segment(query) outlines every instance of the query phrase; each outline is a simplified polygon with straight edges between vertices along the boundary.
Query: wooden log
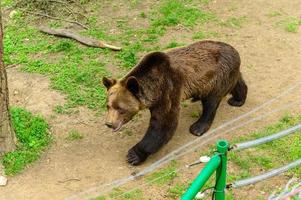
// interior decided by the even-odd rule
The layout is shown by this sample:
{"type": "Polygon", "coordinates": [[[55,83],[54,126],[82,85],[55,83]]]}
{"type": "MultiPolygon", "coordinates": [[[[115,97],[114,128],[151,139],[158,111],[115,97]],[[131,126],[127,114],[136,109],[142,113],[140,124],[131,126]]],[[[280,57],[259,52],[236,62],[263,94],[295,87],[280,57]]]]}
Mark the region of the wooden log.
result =
{"type": "Polygon", "coordinates": [[[41,32],[56,36],[70,38],[75,40],[87,46],[99,48],[108,48],[117,51],[121,50],[123,48],[111,45],[110,45],[102,41],[90,38],[85,37],[80,35],[76,33],[74,33],[67,29],[52,29],[48,27],[47,27],[42,26],[38,28],[41,32]]]}

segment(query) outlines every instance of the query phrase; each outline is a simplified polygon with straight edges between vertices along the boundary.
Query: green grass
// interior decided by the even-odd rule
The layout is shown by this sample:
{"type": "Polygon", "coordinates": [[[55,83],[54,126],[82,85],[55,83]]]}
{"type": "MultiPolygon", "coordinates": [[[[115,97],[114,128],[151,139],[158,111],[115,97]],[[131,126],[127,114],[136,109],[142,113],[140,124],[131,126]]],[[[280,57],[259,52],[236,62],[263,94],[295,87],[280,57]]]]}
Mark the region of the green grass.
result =
{"type": "Polygon", "coordinates": [[[283,19],[278,22],[277,21],[277,25],[281,27],[286,31],[292,33],[297,33],[298,29],[301,25],[301,19],[298,19],[294,17],[288,17],[284,19],[283,19]]]}
{"type": "Polygon", "coordinates": [[[76,130],[71,130],[68,134],[68,136],[66,138],[67,140],[72,141],[83,139],[84,137],[81,133],[76,130]]]}
{"type": "MultiPolygon", "coordinates": [[[[27,16],[19,10],[15,17],[6,23],[4,31],[4,47],[5,49],[4,60],[7,65],[16,64],[20,64],[24,71],[34,73],[38,73],[49,76],[51,80],[51,87],[66,94],[68,96],[66,105],[60,105],[55,108],[55,112],[65,114],[72,113],[71,109],[80,106],[86,106],[91,109],[101,111],[105,105],[106,91],[102,85],[100,80],[105,76],[110,75],[108,67],[114,65],[127,70],[135,66],[139,60],[141,56],[151,51],[162,50],[168,48],[172,48],[181,44],[174,41],[168,41],[168,45],[161,46],[159,42],[160,37],[165,35],[170,27],[181,25],[190,28],[204,24],[215,19],[214,14],[194,6],[190,3],[180,0],[164,0],[153,4],[153,9],[149,12],[141,12],[140,17],[149,25],[143,28],[129,26],[130,19],[126,17],[116,19],[106,22],[109,26],[99,26],[97,12],[91,13],[88,17],[89,30],[82,31],[81,34],[105,41],[123,47],[122,51],[118,52],[111,51],[107,49],[101,49],[86,47],[75,42],[69,39],[59,38],[41,33],[34,28],[34,23],[31,23],[35,18],[31,16],[27,16]],[[117,29],[117,34],[111,34],[110,29],[117,29]]],[[[48,25],[52,27],[60,27],[62,24],[56,21],[49,21],[48,25]]],[[[135,7],[140,1],[134,0],[130,3],[135,7]]],[[[10,5],[11,1],[7,0],[2,3],[6,6],[10,5]]]]}
{"type": "Polygon", "coordinates": [[[212,0],[200,0],[201,3],[208,5],[212,0]]]}
{"type": "Polygon", "coordinates": [[[103,200],[107,199],[103,196],[100,196],[95,198],[89,199],[92,200],[103,200]]]}
{"type": "Polygon", "coordinates": [[[268,13],[267,16],[270,17],[274,17],[281,16],[282,15],[280,11],[272,11],[268,13]]]}
{"type": "Polygon", "coordinates": [[[122,200],[145,200],[147,199],[143,197],[143,194],[141,190],[140,189],[136,189],[132,191],[128,192],[129,191],[123,191],[122,189],[118,188],[114,188],[112,192],[108,195],[113,199],[122,200]]]}
{"type": "Polygon", "coordinates": [[[70,105],[66,104],[67,105],[56,105],[54,108],[54,112],[56,112],[58,114],[73,114],[78,112],[78,110],[74,109],[72,109],[72,105],[70,108],[70,105]]]}
{"type": "Polygon", "coordinates": [[[170,163],[167,167],[162,169],[147,176],[146,181],[152,184],[158,185],[162,185],[160,186],[167,184],[178,176],[178,173],[176,172],[178,163],[174,160],[170,162],[170,163]]]}
{"type": "Polygon", "coordinates": [[[33,28],[29,26],[24,26],[19,23],[11,23],[4,28],[5,33],[4,38],[4,46],[5,50],[4,61],[7,65],[14,64],[21,64],[24,71],[44,74],[50,76],[52,88],[59,90],[67,94],[68,98],[67,107],[74,107],[80,105],[86,105],[92,109],[101,109],[104,105],[106,96],[105,93],[105,89],[100,82],[102,76],[108,74],[105,68],[105,64],[99,59],[99,54],[105,52],[105,50],[83,47],[72,41],[67,39],[59,39],[49,36],[43,35],[33,28]]]}
{"type": "MultiPolygon", "coordinates": [[[[230,152],[229,157],[230,161],[235,163],[242,170],[241,174],[246,174],[244,176],[249,176],[248,172],[253,168],[261,168],[265,170],[269,170],[273,168],[279,167],[295,160],[299,159],[301,156],[301,136],[300,132],[293,134],[266,144],[261,145],[255,148],[245,150],[238,152],[230,152]]],[[[292,126],[301,122],[301,115],[297,117],[293,117],[289,115],[285,115],[279,122],[272,125],[268,126],[264,129],[262,131],[254,132],[247,136],[241,137],[232,142],[235,143],[239,141],[245,141],[270,135],[275,133],[286,129],[292,126]]],[[[298,168],[291,171],[297,176],[301,178],[301,169],[298,168]]]]}
{"type": "Polygon", "coordinates": [[[41,117],[32,115],[31,113],[21,108],[11,108],[11,114],[12,122],[16,135],[18,141],[16,150],[5,154],[2,161],[6,175],[12,175],[17,174],[24,170],[26,166],[32,163],[38,159],[43,151],[49,144],[51,140],[51,136],[49,135],[48,126],[47,122],[41,117]]]}
{"type": "Polygon", "coordinates": [[[222,22],[221,21],[221,25],[226,27],[240,29],[238,28],[242,28],[243,24],[247,21],[247,17],[245,16],[241,16],[243,17],[231,17],[226,20],[222,22]]]}
{"type": "Polygon", "coordinates": [[[218,33],[216,32],[210,32],[198,31],[200,32],[196,32],[194,33],[192,38],[195,40],[208,39],[206,38],[214,37],[218,37],[218,33]]]}
{"type": "Polygon", "coordinates": [[[200,117],[200,113],[198,112],[191,112],[190,115],[192,118],[199,118],[200,117]]]}
{"type": "Polygon", "coordinates": [[[175,41],[174,41],[170,42],[170,43],[166,45],[165,49],[168,49],[182,46],[185,45],[183,43],[179,43],[175,41]]]}
{"type": "MultiPolygon", "coordinates": [[[[123,51],[119,52],[116,57],[121,63],[124,68],[132,68],[137,63],[138,59],[138,54],[142,52],[147,53],[145,52],[152,51],[162,49],[164,48],[156,46],[159,38],[166,34],[167,28],[178,25],[182,25],[191,28],[198,24],[201,24],[215,19],[215,17],[212,13],[205,11],[199,9],[192,6],[186,5],[181,1],[177,0],[165,0],[157,6],[151,12],[147,14],[143,12],[140,13],[140,17],[144,18],[148,21],[150,25],[145,29],[134,29],[127,24],[127,20],[123,20],[119,23],[119,27],[123,32],[120,36],[116,36],[116,40],[123,41],[123,51]],[[136,37],[137,39],[132,39],[136,37]]],[[[181,44],[171,42],[166,48],[172,48],[181,44]]]]}
{"type": "Polygon", "coordinates": [[[197,8],[190,6],[186,6],[182,1],[168,0],[166,2],[161,5],[158,11],[158,12],[161,16],[162,17],[152,19],[152,25],[157,27],[164,26],[162,27],[169,26],[174,26],[180,24],[181,24],[187,27],[192,27],[198,23],[201,22],[205,22],[211,20],[215,18],[213,14],[209,12],[203,11],[197,8]]]}
{"type": "Polygon", "coordinates": [[[171,199],[175,200],[180,198],[184,193],[187,189],[188,188],[187,185],[183,184],[178,184],[178,183],[168,189],[167,194],[168,199],[171,199]]]}

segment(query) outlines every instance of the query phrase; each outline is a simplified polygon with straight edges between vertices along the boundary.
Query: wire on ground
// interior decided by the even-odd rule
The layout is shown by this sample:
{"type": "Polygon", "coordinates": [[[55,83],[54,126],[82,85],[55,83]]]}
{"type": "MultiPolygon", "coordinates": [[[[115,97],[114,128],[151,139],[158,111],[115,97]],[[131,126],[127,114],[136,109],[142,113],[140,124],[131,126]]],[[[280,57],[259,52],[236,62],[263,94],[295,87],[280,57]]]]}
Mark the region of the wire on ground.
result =
{"type": "Polygon", "coordinates": [[[249,148],[262,144],[275,140],[296,132],[301,129],[301,124],[296,125],[286,130],[284,130],[275,134],[274,134],[264,137],[254,140],[241,143],[234,145],[232,149],[230,150],[236,151],[245,149],[249,148]]]}
{"type": "Polygon", "coordinates": [[[264,173],[260,175],[245,179],[237,181],[231,184],[230,187],[235,188],[237,188],[245,186],[256,183],[263,180],[273,177],[289,170],[296,167],[301,165],[301,159],[300,159],[293,162],[279,168],[271,170],[271,171],[264,173]]]}

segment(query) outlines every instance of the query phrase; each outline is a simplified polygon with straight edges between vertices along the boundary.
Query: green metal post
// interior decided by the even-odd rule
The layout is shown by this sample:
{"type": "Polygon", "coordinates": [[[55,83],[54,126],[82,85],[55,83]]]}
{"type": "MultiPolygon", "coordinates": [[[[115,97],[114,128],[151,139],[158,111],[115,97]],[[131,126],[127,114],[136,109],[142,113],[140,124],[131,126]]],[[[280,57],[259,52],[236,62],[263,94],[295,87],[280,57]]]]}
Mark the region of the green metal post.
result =
{"type": "Polygon", "coordinates": [[[193,182],[189,188],[181,198],[181,200],[193,200],[194,198],[211,176],[220,165],[221,163],[221,157],[218,155],[214,155],[206,165],[193,182]]]}
{"type": "Polygon", "coordinates": [[[221,163],[217,169],[216,178],[216,182],[214,194],[215,200],[225,200],[225,190],[226,186],[227,166],[227,153],[229,145],[227,141],[225,140],[221,140],[217,142],[217,151],[220,155],[221,161],[221,163]]]}

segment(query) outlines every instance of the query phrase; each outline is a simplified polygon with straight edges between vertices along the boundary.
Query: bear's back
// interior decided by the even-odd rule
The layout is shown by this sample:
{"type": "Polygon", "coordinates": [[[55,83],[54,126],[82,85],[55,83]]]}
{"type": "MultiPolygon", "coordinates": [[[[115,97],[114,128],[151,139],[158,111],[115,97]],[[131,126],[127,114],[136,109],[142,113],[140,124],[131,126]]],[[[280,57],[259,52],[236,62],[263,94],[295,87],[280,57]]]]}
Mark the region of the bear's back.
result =
{"type": "Polygon", "coordinates": [[[234,79],[236,80],[239,75],[240,58],[238,52],[231,46],[225,43],[212,41],[200,41],[185,47],[177,48],[171,50],[166,52],[170,60],[171,67],[175,69],[181,73],[184,79],[184,94],[183,99],[191,98],[197,98],[204,95],[207,95],[210,91],[215,90],[220,87],[216,84],[229,81],[224,81],[224,79],[234,79]]]}

